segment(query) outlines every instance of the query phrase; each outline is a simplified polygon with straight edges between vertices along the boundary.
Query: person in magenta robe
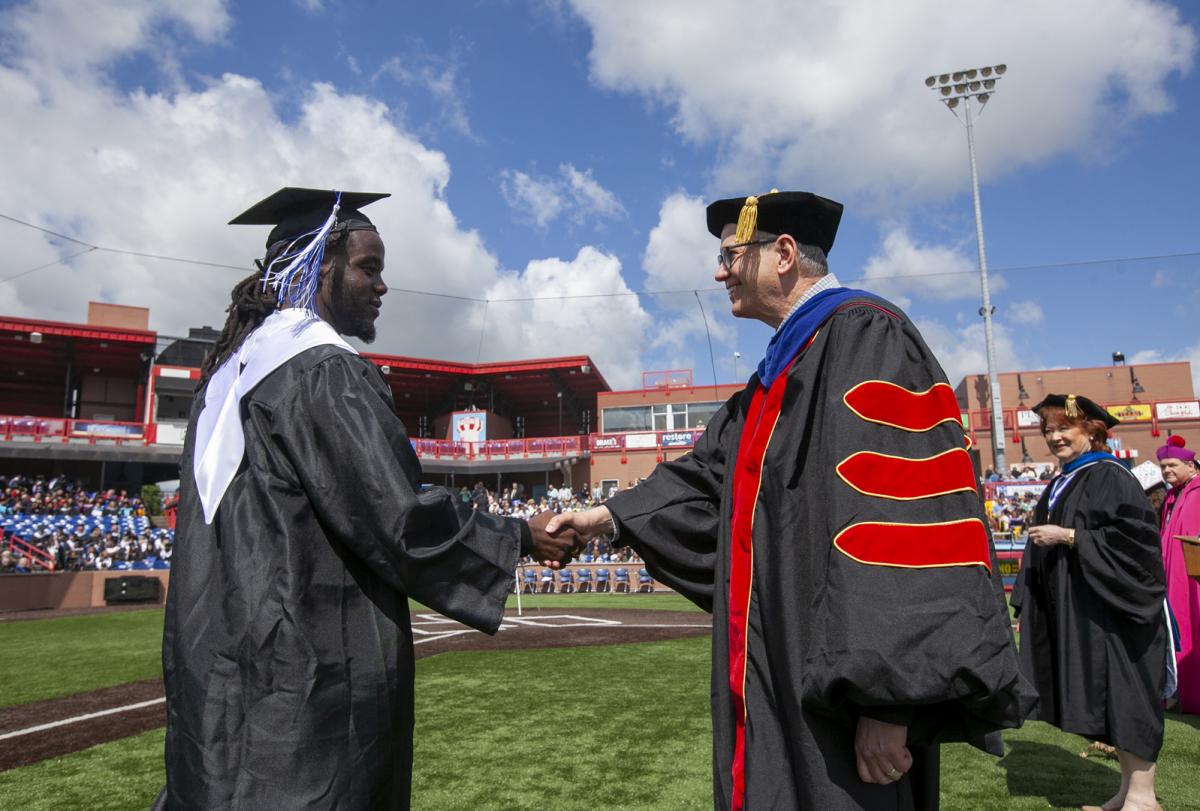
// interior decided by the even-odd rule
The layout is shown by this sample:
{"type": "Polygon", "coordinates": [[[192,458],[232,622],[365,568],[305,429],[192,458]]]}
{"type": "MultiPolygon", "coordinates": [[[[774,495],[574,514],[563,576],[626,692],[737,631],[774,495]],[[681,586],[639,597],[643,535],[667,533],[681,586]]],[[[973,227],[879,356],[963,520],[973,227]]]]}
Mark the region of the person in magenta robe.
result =
{"type": "Polygon", "coordinates": [[[1179,710],[1184,713],[1200,714],[1200,582],[1188,576],[1185,565],[1183,543],[1178,536],[1200,536],[1200,470],[1197,466],[1196,451],[1187,448],[1183,437],[1176,435],[1169,437],[1167,444],[1157,450],[1157,457],[1169,490],[1162,506],[1161,523],[1162,552],[1167,582],[1167,598],[1179,630],[1179,644],[1177,652],[1179,710]]]}

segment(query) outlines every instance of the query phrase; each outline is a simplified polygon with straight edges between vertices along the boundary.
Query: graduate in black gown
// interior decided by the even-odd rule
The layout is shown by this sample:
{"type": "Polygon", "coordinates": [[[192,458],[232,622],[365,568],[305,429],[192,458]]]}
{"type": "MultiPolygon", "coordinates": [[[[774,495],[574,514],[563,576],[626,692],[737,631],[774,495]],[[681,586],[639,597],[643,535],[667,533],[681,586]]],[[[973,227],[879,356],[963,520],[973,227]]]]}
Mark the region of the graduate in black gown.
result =
{"type": "Polygon", "coordinates": [[[1021,689],[1010,625],[955,396],[917,329],[893,303],[841,286],[825,264],[842,211],[838,203],[798,191],[719,201],[708,207],[708,228],[722,243],[716,279],[727,286],[734,316],[759,319],[777,329],[756,374],[715,416],[689,455],[661,464],[648,479],[589,512],[559,515],[546,528],[573,527],[586,536],[615,530],[617,544],[633,545],[654,575],[714,614],[712,681],[714,803],[718,809],[936,809],[939,801],[938,742],[982,739],[987,732],[1021,723],[1021,689]]]}
{"type": "Polygon", "coordinates": [[[1151,811],[1157,808],[1154,789],[1155,764],[1162,744],[1164,683],[1168,668],[1167,629],[1164,613],[1165,581],[1156,517],[1139,481],[1106,450],[1107,434],[1119,421],[1085,396],[1051,394],[1035,407],[1049,448],[1059,461],[1063,471],[1049,483],[1037,505],[1013,602],[1021,627],[1020,662],[1041,697],[1034,718],[1115,747],[1122,771],[1121,788],[1100,808],[1151,811]]]}
{"type": "Polygon", "coordinates": [[[339,336],[348,335],[370,342],[385,292],[383,241],[359,207],[385,196],[285,188],[234,221],[273,224],[263,271],[235,287],[228,324],[203,368],[181,464],[181,495],[163,644],[167,713],[165,805],[171,809],[403,809],[409,806],[412,752],[414,666],[408,597],[488,634],[497,631],[521,552],[558,562],[570,557],[573,539],[551,539],[541,528],[552,512],[526,522],[464,509],[455,495],[441,488],[420,489],[421,470],[382,374],[339,336]]]}

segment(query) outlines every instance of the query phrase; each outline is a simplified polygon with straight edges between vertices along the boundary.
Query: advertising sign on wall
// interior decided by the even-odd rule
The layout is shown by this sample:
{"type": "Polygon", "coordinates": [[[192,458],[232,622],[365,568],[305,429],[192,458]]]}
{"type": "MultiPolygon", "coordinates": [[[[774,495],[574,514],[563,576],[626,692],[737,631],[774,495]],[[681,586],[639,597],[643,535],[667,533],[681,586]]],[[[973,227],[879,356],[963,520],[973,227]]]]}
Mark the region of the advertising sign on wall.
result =
{"type": "Polygon", "coordinates": [[[661,436],[661,446],[665,448],[668,447],[687,447],[693,445],[694,441],[694,436],[692,431],[676,431],[674,432],[664,432],[661,436]]]}
{"type": "Polygon", "coordinates": [[[1192,401],[1160,403],[1156,404],[1157,418],[1161,420],[1184,419],[1200,419],[1200,401],[1192,401]]]}
{"type": "Polygon", "coordinates": [[[657,436],[653,433],[640,433],[638,434],[627,434],[625,437],[625,447],[628,449],[653,449],[657,447],[657,436]]]}
{"type": "Polygon", "coordinates": [[[1040,420],[1038,416],[1035,412],[1028,410],[1018,410],[1017,413],[1018,426],[1022,428],[1027,428],[1040,427],[1040,420]]]}
{"type": "Polygon", "coordinates": [[[1107,411],[1122,422],[1146,422],[1151,421],[1152,417],[1151,408],[1149,404],[1134,403],[1125,405],[1115,406],[1108,406],[1107,411]]]}
{"type": "Polygon", "coordinates": [[[604,451],[619,450],[624,447],[624,435],[593,435],[591,438],[591,449],[594,451],[604,451]]]}

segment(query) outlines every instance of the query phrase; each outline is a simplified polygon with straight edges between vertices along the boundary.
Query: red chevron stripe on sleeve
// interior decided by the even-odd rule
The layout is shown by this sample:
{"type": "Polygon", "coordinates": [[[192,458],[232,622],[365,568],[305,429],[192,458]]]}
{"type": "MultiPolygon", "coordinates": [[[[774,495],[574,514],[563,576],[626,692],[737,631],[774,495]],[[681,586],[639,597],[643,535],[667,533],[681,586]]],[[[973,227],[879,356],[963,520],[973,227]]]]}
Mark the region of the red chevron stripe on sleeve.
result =
{"type": "Polygon", "coordinates": [[[970,457],[964,449],[953,449],[928,458],[914,459],[864,451],[852,455],[837,465],[837,473],[849,486],[864,494],[897,500],[912,500],[975,490],[975,479],[970,457]]]}
{"type": "Polygon", "coordinates": [[[980,565],[991,570],[987,531],[979,519],[970,518],[950,522],[926,524],[912,524],[873,522],[856,523],[839,532],[833,542],[837,550],[862,564],[908,568],[921,568],[980,565]]]}
{"type": "Polygon", "coordinates": [[[922,392],[914,392],[888,381],[872,380],[855,385],[843,398],[846,405],[861,419],[913,432],[925,432],[947,421],[958,422],[961,418],[957,400],[951,387],[945,383],[939,383],[922,392]]]}

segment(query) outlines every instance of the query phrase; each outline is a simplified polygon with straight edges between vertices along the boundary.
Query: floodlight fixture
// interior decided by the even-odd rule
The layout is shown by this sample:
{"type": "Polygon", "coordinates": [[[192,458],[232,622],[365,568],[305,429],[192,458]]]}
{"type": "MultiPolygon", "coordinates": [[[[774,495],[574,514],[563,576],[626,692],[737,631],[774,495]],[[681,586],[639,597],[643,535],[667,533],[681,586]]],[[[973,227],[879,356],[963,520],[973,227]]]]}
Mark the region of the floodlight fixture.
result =
{"type": "Polygon", "coordinates": [[[949,83],[950,79],[950,74],[941,74],[939,77],[939,81],[942,85],[949,83]]]}
{"type": "Polygon", "coordinates": [[[1006,64],[995,65],[994,69],[995,73],[999,76],[1005,74],[1007,70],[1006,64]]]}
{"type": "Polygon", "coordinates": [[[936,84],[937,80],[937,76],[930,76],[926,78],[925,83],[927,87],[932,87],[936,84]]]}
{"type": "Polygon", "coordinates": [[[984,67],[979,69],[982,76],[987,77],[991,76],[992,72],[992,67],[984,67]]]}

